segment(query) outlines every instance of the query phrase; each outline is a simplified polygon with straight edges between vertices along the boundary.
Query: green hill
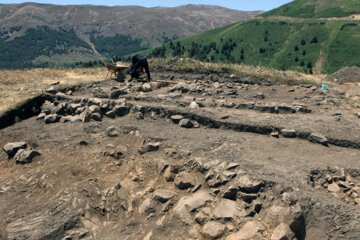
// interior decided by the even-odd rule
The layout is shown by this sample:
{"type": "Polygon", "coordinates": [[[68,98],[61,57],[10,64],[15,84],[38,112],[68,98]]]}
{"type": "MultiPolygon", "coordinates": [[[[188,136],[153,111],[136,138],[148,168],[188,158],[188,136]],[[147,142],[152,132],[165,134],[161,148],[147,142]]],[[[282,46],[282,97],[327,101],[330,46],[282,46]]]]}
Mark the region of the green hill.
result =
{"type": "MultiPolygon", "coordinates": [[[[272,17],[277,12],[282,13],[286,11],[294,13],[293,16],[303,16],[301,11],[294,7],[299,7],[315,2],[311,0],[297,0],[267,13],[260,17],[202,33],[188,38],[174,41],[157,48],[143,52],[150,57],[180,56],[193,58],[203,61],[222,62],[243,63],[249,65],[262,65],[283,70],[294,70],[309,73],[332,73],[346,66],[360,66],[360,20],[344,19],[292,18],[272,17]]],[[[344,12],[359,4],[360,2],[351,0],[343,1],[320,0],[316,3],[330,3],[329,8],[315,7],[331,13],[330,9],[342,2],[344,12]]]]}
{"type": "Polygon", "coordinates": [[[355,14],[360,14],[360,0],[295,0],[276,9],[267,12],[261,15],[265,17],[274,16],[286,16],[290,17],[313,18],[319,18],[342,17],[346,17],[355,14]]]}

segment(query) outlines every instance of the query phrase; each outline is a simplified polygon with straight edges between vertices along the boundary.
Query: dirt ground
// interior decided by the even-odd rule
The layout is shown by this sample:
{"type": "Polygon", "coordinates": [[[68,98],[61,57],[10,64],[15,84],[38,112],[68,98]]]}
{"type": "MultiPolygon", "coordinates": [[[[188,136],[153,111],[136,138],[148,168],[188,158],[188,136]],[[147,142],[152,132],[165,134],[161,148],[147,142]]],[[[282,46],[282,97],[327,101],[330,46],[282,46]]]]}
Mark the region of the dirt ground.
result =
{"type": "Polygon", "coordinates": [[[0,236],[4,239],[260,239],[360,239],[360,112],[358,99],[352,93],[360,93],[360,86],[339,86],[329,83],[329,90],[322,90],[316,85],[267,85],[252,84],[227,74],[201,74],[164,71],[153,73],[151,82],[119,82],[111,80],[81,86],[62,93],[52,94],[35,116],[0,130],[0,146],[15,142],[27,142],[27,149],[41,153],[22,165],[17,154],[9,159],[5,151],[0,152],[0,236]]]}

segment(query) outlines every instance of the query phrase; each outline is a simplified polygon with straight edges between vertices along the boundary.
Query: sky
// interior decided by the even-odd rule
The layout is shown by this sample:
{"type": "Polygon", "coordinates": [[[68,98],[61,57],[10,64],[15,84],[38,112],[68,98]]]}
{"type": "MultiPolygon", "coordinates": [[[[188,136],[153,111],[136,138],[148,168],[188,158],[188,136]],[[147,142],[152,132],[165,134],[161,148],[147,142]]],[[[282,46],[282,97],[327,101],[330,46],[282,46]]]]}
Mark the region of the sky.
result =
{"type": "Polygon", "coordinates": [[[45,3],[65,5],[77,5],[88,4],[97,5],[118,6],[135,5],[147,7],[154,7],[158,6],[169,7],[174,7],[182,5],[191,4],[197,4],[216,5],[226,7],[232,9],[248,11],[261,10],[267,11],[292,1],[293,0],[139,0],[135,1],[123,0],[92,0],[94,1],[86,0],[30,0],[26,1],[8,0],[0,0],[0,3],[5,4],[11,4],[29,2],[45,3]]]}

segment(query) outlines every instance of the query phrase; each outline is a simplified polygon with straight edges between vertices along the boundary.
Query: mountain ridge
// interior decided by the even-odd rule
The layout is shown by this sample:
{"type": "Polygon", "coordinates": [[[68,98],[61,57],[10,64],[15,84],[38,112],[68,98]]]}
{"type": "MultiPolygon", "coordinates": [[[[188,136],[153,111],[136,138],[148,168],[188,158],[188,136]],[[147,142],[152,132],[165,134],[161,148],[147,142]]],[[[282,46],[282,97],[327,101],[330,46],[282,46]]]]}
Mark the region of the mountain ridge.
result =
{"type": "MultiPolygon", "coordinates": [[[[89,5],[62,5],[27,3],[21,4],[0,4],[0,53],[6,48],[11,47],[8,43],[18,37],[28,42],[29,48],[33,39],[26,35],[28,30],[46,26],[51,30],[59,31],[59,35],[63,32],[69,32],[73,34],[73,39],[78,38],[76,42],[84,41],[88,44],[90,49],[82,52],[85,61],[104,56],[106,57],[123,54],[125,49],[129,48],[128,54],[135,49],[142,50],[175,39],[189,36],[204,31],[252,17],[263,11],[255,11],[249,12],[233,10],[227,8],[204,5],[187,5],[171,8],[148,8],[136,6],[116,7],[89,5]]],[[[0,59],[0,68],[8,68],[9,64],[1,66],[0,59]]],[[[61,54],[69,55],[65,48],[61,54]]],[[[31,56],[33,60],[43,54],[39,52],[39,56],[31,56]]],[[[24,64],[28,67],[32,64],[24,64]]],[[[74,49],[78,48],[75,43],[74,49]]],[[[62,48],[67,46],[58,46],[62,48]]],[[[82,59],[76,58],[77,61],[82,59]]]]}

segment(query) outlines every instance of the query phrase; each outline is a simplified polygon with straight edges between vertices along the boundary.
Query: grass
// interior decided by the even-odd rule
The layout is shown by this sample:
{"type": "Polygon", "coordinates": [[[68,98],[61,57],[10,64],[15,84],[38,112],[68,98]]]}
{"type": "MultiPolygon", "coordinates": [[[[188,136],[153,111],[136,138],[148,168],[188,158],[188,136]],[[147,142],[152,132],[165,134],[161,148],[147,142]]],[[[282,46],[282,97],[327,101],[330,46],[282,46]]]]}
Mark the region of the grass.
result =
{"type": "Polygon", "coordinates": [[[222,63],[218,63],[202,62],[194,59],[188,58],[180,58],[177,57],[173,58],[154,58],[150,59],[149,63],[151,67],[166,66],[172,65],[179,70],[185,70],[183,71],[194,70],[213,70],[227,73],[228,74],[233,74],[237,77],[252,80],[254,81],[269,82],[276,85],[287,85],[310,84],[320,84],[321,79],[323,79],[326,75],[313,75],[302,73],[295,71],[282,71],[271,68],[260,66],[252,66],[241,64],[222,63]]]}
{"type": "Polygon", "coordinates": [[[58,81],[61,83],[55,87],[64,87],[84,83],[105,80],[106,72],[105,68],[94,68],[72,69],[54,69],[47,68],[43,69],[19,70],[0,70],[0,114],[4,113],[7,110],[13,108],[18,104],[26,100],[27,99],[42,93],[52,86],[48,84],[58,81]]]}
{"type": "MultiPolygon", "coordinates": [[[[204,32],[184,39],[173,41],[171,45],[176,47],[171,47],[170,43],[162,46],[164,57],[170,57],[174,56],[185,57],[191,57],[201,61],[233,63],[239,63],[256,66],[260,65],[281,70],[292,70],[307,73],[320,72],[328,74],[333,73],[346,66],[359,66],[360,58],[359,60],[360,42],[359,21],[353,20],[339,20],[335,21],[304,19],[298,19],[297,21],[268,19],[258,18],[234,24],[221,28],[204,32]],[[317,64],[320,61],[325,64],[317,64]],[[181,48],[183,51],[176,51],[181,48]],[[322,58],[319,57],[322,51],[322,58]]],[[[158,57],[162,55],[155,55],[156,49],[152,49],[141,52],[150,57],[158,57]]]]}

